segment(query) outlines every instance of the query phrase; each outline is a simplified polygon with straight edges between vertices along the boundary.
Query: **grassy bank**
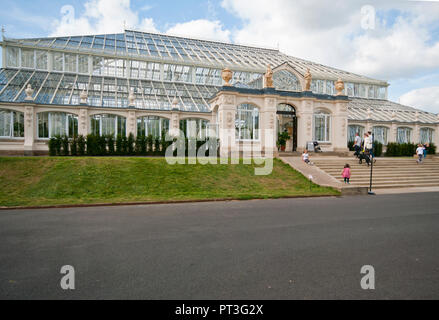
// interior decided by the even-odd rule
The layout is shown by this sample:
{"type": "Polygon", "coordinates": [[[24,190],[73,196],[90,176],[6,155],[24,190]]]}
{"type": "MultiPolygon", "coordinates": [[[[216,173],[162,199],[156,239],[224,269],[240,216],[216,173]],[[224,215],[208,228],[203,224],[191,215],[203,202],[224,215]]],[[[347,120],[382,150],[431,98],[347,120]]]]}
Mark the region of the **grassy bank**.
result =
{"type": "Polygon", "coordinates": [[[234,199],[275,198],[287,196],[326,195],[337,195],[338,191],[314,185],[310,191],[309,181],[290,167],[275,159],[273,172],[266,176],[254,176],[255,165],[200,165],[168,165],[164,158],[97,158],[85,157],[81,158],[17,157],[2,157],[0,161],[0,206],[33,206],[71,204],[113,203],[122,202],[214,199],[227,198],[234,199]]]}

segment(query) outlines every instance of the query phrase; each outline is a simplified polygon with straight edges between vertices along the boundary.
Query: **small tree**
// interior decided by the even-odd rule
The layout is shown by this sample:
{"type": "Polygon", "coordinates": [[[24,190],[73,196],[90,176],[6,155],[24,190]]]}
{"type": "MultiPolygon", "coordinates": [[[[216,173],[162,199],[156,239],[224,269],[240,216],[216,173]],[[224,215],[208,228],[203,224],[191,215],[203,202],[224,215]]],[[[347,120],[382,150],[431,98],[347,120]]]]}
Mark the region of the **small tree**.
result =
{"type": "Polygon", "coordinates": [[[154,141],[154,153],[156,154],[160,154],[160,140],[159,138],[155,138],[154,141]]]}
{"type": "Polygon", "coordinates": [[[96,139],[97,137],[98,146],[98,150],[97,154],[103,156],[105,156],[107,153],[107,140],[105,136],[97,136],[96,139]]]}
{"type": "Polygon", "coordinates": [[[152,135],[148,135],[146,139],[147,149],[148,149],[147,152],[149,154],[153,154],[153,137],[152,135]]]}
{"type": "Polygon", "coordinates": [[[108,150],[108,154],[110,155],[114,155],[115,153],[115,143],[113,135],[108,135],[107,140],[108,150]]]}
{"type": "Polygon", "coordinates": [[[95,135],[90,134],[86,136],[88,137],[87,138],[86,142],[87,146],[87,155],[92,156],[94,156],[98,154],[97,148],[98,148],[97,144],[97,140],[95,135]]]}
{"type": "Polygon", "coordinates": [[[62,137],[58,135],[55,138],[55,143],[56,155],[59,156],[63,153],[61,153],[62,143],[62,137]]]}
{"type": "Polygon", "coordinates": [[[142,153],[142,137],[141,135],[137,135],[135,143],[135,151],[136,155],[141,155],[142,153]]]}
{"type": "Polygon", "coordinates": [[[123,153],[123,140],[121,135],[118,135],[116,139],[116,154],[118,155],[122,155],[123,153]]]}
{"type": "Polygon", "coordinates": [[[134,147],[135,141],[133,133],[130,133],[127,140],[127,154],[130,155],[134,155],[134,147]]]}
{"type": "Polygon", "coordinates": [[[78,155],[80,156],[84,156],[86,151],[86,143],[85,139],[83,135],[80,135],[78,138],[78,155]]]}
{"type": "Polygon", "coordinates": [[[74,135],[74,136],[70,142],[70,147],[71,155],[73,156],[77,156],[78,154],[78,139],[76,135],[74,135]]]}
{"type": "Polygon", "coordinates": [[[56,156],[56,139],[57,138],[53,137],[51,138],[50,139],[48,143],[49,153],[50,156],[56,156]]]}
{"type": "Polygon", "coordinates": [[[126,136],[122,136],[122,155],[127,155],[128,153],[128,140],[126,136]]]}
{"type": "Polygon", "coordinates": [[[60,153],[64,156],[68,156],[69,154],[69,138],[65,135],[60,139],[62,139],[61,142],[62,152],[60,153]]]}

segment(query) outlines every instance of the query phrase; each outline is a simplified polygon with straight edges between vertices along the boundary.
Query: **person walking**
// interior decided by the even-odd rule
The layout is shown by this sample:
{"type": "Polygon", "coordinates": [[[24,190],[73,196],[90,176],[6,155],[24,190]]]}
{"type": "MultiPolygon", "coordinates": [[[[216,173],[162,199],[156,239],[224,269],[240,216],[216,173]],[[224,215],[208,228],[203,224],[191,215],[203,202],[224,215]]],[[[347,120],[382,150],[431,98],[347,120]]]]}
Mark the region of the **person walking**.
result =
{"type": "Polygon", "coordinates": [[[354,143],[354,151],[355,151],[354,155],[358,157],[359,157],[361,149],[362,141],[361,137],[360,137],[358,132],[357,131],[355,136],[354,143]]]}
{"type": "Polygon", "coordinates": [[[423,145],[424,151],[424,160],[427,156],[428,149],[427,151],[428,147],[429,149],[429,144],[427,143],[423,145]]]}
{"type": "Polygon", "coordinates": [[[351,174],[350,166],[349,164],[345,164],[344,168],[342,172],[342,176],[344,179],[344,183],[350,184],[350,180],[351,174]]]}
{"type": "Polygon", "coordinates": [[[424,156],[424,148],[422,144],[418,144],[418,148],[416,149],[416,153],[418,157],[417,163],[419,164],[422,163],[424,156]]]}

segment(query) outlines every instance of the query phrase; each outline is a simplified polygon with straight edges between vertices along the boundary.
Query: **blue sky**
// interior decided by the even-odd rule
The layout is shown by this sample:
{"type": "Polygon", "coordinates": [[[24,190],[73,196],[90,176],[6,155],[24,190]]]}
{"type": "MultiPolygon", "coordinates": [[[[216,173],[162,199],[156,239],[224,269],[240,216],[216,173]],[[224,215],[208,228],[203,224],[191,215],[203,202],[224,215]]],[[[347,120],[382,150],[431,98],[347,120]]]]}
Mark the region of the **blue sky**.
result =
{"type": "Polygon", "coordinates": [[[0,14],[0,24],[6,28],[6,36],[16,38],[74,34],[122,32],[124,20],[128,27],[150,31],[154,31],[270,47],[279,47],[281,51],[291,55],[372,77],[390,81],[389,99],[439,113],[439,1],[369,0],[332,1],[316,0],[213,0],[155,1],[125,0],[82,0],[54,1],[44,0],[22,1],[2,0],[2,10],[0,14]],[[364,28],[363,24],[365,17],[363,10],[365,5],[372,5],[375,16],[373,28],[364,28]],[[68,19],[60,10],[67,5],[74,7],[73,19],[68,19]]]}

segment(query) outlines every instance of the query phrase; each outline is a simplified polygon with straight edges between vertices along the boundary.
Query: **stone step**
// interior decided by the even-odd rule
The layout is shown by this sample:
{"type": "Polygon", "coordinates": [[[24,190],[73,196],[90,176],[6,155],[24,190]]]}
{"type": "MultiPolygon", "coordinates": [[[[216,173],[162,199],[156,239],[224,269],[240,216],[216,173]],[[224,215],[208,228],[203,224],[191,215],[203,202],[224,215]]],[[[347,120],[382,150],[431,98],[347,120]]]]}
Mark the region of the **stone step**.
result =
{"type": "MultiPolygon", "coordinates": [[[[422,164],[418,164],[415,157],[412,158],[377,158],[373,168],[373,188],[381,189],[386,188],[430,187],[439,186],[439,160],[430,158],[424,160],[422,164]]],[[[371,168],[364,163],[360,165],[357,158],[336,158],[320,159],[310,158],[316,166],[342,183],[344,179],[340,176],[345,164],[348,163],[351,167],[351,177],[350,184],[353,186],[368,187],[370,182],[370,172],[371,168]]]]}

